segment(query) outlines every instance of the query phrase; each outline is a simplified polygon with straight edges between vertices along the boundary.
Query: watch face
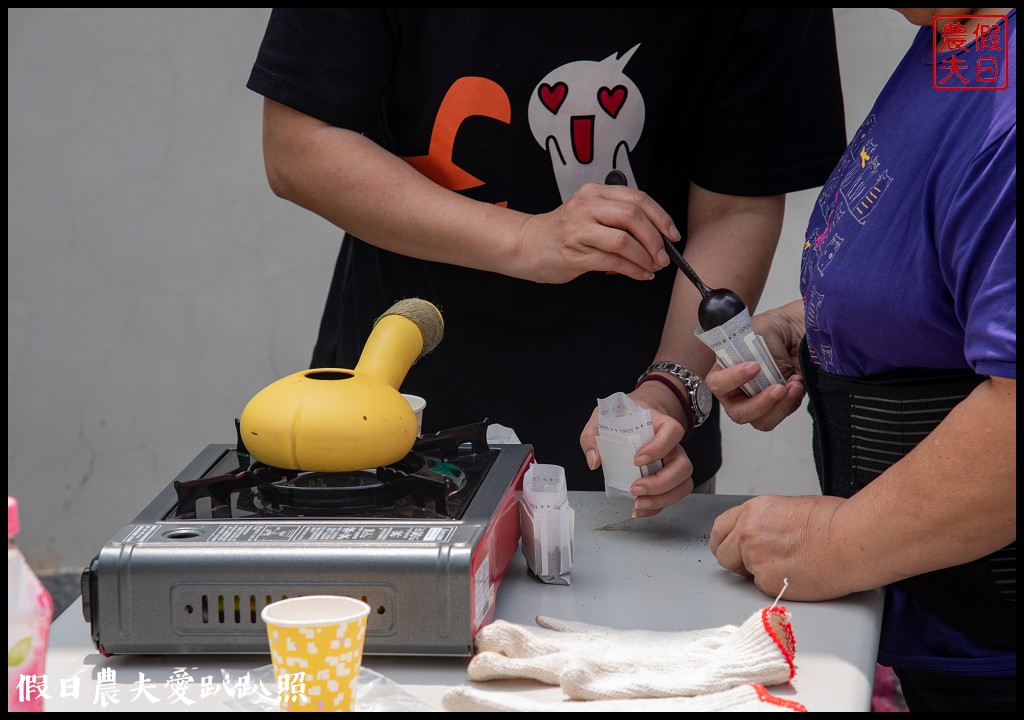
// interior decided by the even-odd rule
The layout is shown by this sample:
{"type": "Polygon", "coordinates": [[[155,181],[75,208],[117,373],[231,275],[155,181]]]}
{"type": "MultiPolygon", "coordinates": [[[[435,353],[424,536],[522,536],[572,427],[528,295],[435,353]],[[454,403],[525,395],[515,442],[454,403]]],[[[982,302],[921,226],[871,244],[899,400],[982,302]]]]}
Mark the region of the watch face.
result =
{"type": "Polygon", "coordinates": [[[713,404],[713,395],[705,383],[702,381],[698,383],[694,393],[694,397],[697,410],[702,417],[706,418],[711,412],[713,404]]]}

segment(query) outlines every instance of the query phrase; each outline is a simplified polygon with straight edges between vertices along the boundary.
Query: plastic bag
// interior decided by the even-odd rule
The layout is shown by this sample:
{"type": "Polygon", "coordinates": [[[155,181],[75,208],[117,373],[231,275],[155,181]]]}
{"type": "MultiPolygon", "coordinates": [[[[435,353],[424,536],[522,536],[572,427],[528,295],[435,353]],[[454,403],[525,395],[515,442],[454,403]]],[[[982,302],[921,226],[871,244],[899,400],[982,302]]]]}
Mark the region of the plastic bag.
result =
{"type": "MultiPolygon", "coordinates": [[[[277,691],[277,682],[272,664],[243,670],[221,668],[224,685],[230,698],[227,704],[237,711],[246,712],[282,712],[277,691]]],[[[360,670],[356,695],[355,712],[441,712],[403,689],[400,685],[363,666],[360,670]]]]}

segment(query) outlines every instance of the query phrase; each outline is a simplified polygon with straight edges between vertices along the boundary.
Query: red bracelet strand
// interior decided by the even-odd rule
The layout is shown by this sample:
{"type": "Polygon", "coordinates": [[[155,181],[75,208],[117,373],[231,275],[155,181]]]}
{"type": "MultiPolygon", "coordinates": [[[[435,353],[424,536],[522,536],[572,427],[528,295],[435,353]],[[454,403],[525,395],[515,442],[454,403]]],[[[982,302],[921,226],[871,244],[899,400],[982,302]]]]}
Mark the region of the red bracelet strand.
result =
{"type": "Polygon", "coordinates": [[[687,426],[681,442],[685,442],[693,434],[695,427],[695,418],[689,402],[677,385],[666,377],[655,373],[649,373],[640,377],[635,385],[634,390],[644,383],[653,380],[661,383],[669,387],[680,403],[687,420],[687,426]]]}

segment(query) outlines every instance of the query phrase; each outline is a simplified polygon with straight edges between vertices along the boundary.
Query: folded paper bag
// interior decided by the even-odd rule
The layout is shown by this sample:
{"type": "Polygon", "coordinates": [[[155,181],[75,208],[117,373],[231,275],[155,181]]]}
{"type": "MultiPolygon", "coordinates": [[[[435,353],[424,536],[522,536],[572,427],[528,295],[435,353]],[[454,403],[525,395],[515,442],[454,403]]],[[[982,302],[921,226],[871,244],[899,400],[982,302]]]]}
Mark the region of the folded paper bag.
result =
{"type": "Polygon", "coordinates": [[[599,428],[596,440],[601,459],[606,495],[610,497],[624,497],[632,501],[630,487],[635,480],[658,472],[662,467],[662,461],[658,460],[643,467],[636,466],[634,462],[637,450],[655,438],[650,410],[639,406],[626,393],[616,392],[610,396],[598,399],[599,416],[598,420],[599,428]]]}
{"type": "Polygon", "coordinates": [[[560,466],[534,463],[528,468],[524,478],[522,495],[520,499],[520,521],[522,533],[522,550],[529,568],[541,581],[551,584],[569,585],[571,580],[574,526],[574,512],[569,504],[564,469],[560,466]]]}

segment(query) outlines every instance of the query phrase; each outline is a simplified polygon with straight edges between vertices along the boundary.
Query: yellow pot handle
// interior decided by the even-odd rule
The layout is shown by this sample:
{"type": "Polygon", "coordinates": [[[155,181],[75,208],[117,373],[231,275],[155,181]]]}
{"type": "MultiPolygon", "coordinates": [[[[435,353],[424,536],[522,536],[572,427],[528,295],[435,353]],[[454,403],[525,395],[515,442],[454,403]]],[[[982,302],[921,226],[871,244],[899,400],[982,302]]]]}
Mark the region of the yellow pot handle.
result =
{"type": "Polygon", "coordinates": [[[372,468],[396,462],[410,451],[417,438],[416,415],[398,390],[412,365],[437,345],[443,334],[443,320],[439,310],[429,302],[411,299],[398,302],[377,320],[354,370],[331,368],[311,369],[292,374],[269,385],[250,400],[239,419],[243,443],[254,458],[268,465],[285,469],[330,472],[342,472],[372,468]]]}

